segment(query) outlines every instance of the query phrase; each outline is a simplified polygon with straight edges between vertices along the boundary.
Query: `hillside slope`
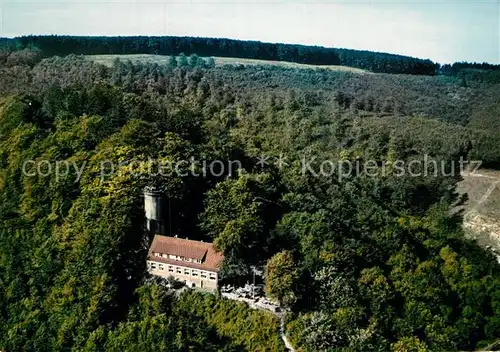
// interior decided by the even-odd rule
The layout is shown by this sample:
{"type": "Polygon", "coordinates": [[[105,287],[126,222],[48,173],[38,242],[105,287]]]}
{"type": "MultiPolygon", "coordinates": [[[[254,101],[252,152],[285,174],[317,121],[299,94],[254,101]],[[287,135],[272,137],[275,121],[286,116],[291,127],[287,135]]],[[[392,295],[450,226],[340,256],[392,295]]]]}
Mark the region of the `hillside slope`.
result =
{"type": "Polygon", "coordinates": [[[438,65],[429,60],[393,54],[348,49],[276,43],[268,43],[220,38],[180,37],[165,36],[159,37],[93,37],[71,36],[28,36],[19,38],[14,38],[12,42],[18,42],[23,47],[38,47],[45,56],[76,54],[90,55],[101,54],[158,54],[163,55],[196,54],[201,56],[228,57],[289,62],[316,65],[337,65],[354,67],[376,72],[416,74],[435,75],[438,65]]]}
{"type": "Polygon", "coordinates": [[[462,208],[464,223],[464,227],[471,236],[477,239],[482,246],[494,249],[498,253],[500,253],[500,171],[488,170],[480,170],[475,173],[463,173],[463,180],[458,185],[457,191],[462,194],[468,194],[468,200],[462,208]]]}
{"type": "MultiPolygon", "coordinates": [[[[450,77],[368,74],[326,70],[230,65],[215,66],[182,57],[167,65],[119,60],[106,67],[82,56],[69,55],[28,64],[8,63],[0,67],[0,96],[8,97],[0,106],[0,350],[124,351],[131,345],[139,351],[282,351],[285,347],[279,337],[280,323],[275,317],[223,299],[193,293],[175,297],[147,275],[146,260],[150,235],[144,231],[143,189],[147,186],[159,187],[169,199],[168,221],[171,234],[213,242],[225,256],[220,279],[230,283],[250,281],[253,267],[263,268],[267,295],[291,307],[284,324],[287,338],[298,351],[436,351],[475,350],[500,338],[500,265],[493,255],[465,236],[460,218],[449,214],[450,205],[456,204],[457,161],[463,158],[498,162],[500,154],[497,131],[469,126],[477,97],[484,92],[486,82],[464,82],[450,77]],[[408,167],[399,174],[396,162],[421,168],[425,160],[441,164],[442,174],[413,174],[408,167]],[[67,174],[47,172],[48,165],[70,165],[67,174]],[[229,168],[229,161],[240,161],[238,170],[229,168]]],[[[479,210],[497,190],[489,182],[476,197],[479,210]]],[[[495,104],[494,90],[489,103],[495,104]]]]}

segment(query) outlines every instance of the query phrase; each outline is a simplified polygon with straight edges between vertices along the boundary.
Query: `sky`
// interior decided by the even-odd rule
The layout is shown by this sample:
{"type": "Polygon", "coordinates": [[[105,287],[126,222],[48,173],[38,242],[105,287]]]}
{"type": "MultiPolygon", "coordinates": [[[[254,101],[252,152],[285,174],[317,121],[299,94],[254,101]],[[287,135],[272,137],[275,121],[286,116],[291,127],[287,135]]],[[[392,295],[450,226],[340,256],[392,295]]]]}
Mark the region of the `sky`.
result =
{"type": "Polygon", "coordinates": [[[163,35],[216,37],[348,48],[394,53],[429,59],[442,63],[461,61],[500,63],[500,0],[438,1],[382,0],[360,1],[328,1],[324,0],[308,1],[244,1],[240,0],[198,1],[119,1],[111,0],[7,1],[0,0],[1,19],[0,26],[0,36],[7,37],[32,34],[103,35],[163,35]]]}

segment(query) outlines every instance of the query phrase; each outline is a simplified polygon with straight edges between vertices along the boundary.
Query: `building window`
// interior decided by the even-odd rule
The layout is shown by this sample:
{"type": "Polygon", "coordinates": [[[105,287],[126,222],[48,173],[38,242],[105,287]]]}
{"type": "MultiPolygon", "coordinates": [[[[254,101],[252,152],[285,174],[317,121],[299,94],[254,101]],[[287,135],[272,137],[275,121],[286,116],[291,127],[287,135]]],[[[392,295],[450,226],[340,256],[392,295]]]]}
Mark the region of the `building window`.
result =
{"type": "Polygon", "coordinates": [[[209,277],[210,280],[215,281],[217,279],[215,274],[210,274],[209,277]]]}
{"type": "Polygon", "coordinates": [[[190,271],[187,269],[184,270],[184,275],[190,275],[190,271]]]}
{"type": "Polygon", "coordinates": [[[201,272],[201,278],[207,278],[206,273],[205,272],[201,272]]]}
{"type": "Polygon", "coordinates": [[[151,269],[155,270],[156,268],[156,263],[151,263],[151,269]]]}
{"type": "Polygon", "coordinates": [[[173,273],[174,271],[173,266],[169,266],[168,269],[168,271],[173,273]]]}
{"type": "Polygon", "coordinates": [[[160,257],[160,253],[156,253],[155,251],[154,256],[156,257],[160,257]]]}
{"type": "Polygon", "coordinates": [[[178,274],[182,274],[182,272],[180,268],[176,268],[176,273],[178,274]]]}
{"type": "Polygon", "coordinates": [[[169,256],[166,254],[162,254],[162,257],[166,258],[169,256]]]}
{"type": "Polygon", "coordinates": [[[164,265],[163,264],[159,264],[159,270],[163,270],[162,271],[164,270],[164,265]]]}
{"type": "Polygon", "coordinates": [[[198,276],[198,271],[196,270],[192,270],[192,276],[198,276]]]}

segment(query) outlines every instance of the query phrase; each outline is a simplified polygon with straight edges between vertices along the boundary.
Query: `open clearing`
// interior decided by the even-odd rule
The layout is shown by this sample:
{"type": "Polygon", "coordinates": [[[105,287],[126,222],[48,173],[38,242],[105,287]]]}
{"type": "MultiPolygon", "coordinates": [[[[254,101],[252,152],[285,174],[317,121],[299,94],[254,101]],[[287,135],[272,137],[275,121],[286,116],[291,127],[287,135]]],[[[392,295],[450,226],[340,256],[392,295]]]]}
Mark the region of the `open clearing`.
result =
{"type": "MultiPolygon", "coordinates": [[[[237,65],[251,66],[262,65],[268,65],[286,68],[311,69],[323,69],[335,71],[340,71],[358,73],[370,73],[361,69],[343,66],[331,65],[314,65],[295,63],[291,62],[273,61],[253,59],[218,57],[214,57],[216,66],[237,65]]],[[[113,60],[117,59],[124,60],[129,60],[133,62],[147,62],[161,64],[168,64],[169,56],[146,54],[133,54],[129,55],[86,55],[87,58],[95,62],[108,66],[112,65],[113,60]]]]}

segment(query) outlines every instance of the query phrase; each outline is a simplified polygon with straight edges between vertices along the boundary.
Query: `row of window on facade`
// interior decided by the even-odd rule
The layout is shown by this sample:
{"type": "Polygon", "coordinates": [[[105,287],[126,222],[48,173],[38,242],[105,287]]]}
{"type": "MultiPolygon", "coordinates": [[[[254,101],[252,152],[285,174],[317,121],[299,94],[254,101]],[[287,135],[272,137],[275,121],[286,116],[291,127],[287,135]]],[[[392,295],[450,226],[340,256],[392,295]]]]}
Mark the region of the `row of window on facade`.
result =
{"type": "Polygon", "coordinates": [[[202,260],[198,259],[187,258],[182,256],[176,255],[171,255],[158,253],[154,253],[154,256],[157,257],[161,257],[170,259],[175,260],[181,261],[192,262],[200,264],[202,263],[202,260]]]}
{"type": "MultiPolygon", "coordinates": [[[[209,278],[209,280],[216,281],[216,274],[210,272],[206,272],[198,270],[178,267],[175,267],[171,265],[168,265],[168,272],[173,274],[188,275],[195,277],[199,276],[203,279],[209,278]]],[[[166,265],[162,264],[163,263],[148,262],[148,267],[152,270],[156,270],[165,271],[166,265]]]]}

